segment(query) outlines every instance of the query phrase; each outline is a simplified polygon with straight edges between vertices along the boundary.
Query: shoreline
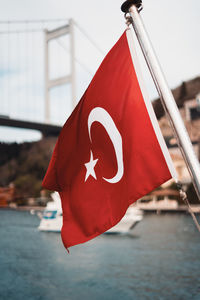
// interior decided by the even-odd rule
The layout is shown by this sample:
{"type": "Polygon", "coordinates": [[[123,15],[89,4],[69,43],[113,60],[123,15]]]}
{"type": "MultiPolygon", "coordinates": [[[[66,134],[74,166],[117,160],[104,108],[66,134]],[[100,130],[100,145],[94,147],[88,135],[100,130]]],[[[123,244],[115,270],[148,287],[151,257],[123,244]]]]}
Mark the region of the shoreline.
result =
{"type": "Polygon", "coordinates": [[[0,210],[10,210],[25,211],[42,211],[46,208],[45,207],[39,206],[22,206],[12,207],[6,206],[8,207],[0,207],[0,210]]]}
{"type": "MultiPolygon", "coordinates": [[[[189,213],[188,208],[187,206],[183,205],[176,208],[155,208],[157,207],[152,208],[148,208],[137,206],[140,209],[146,214],[151,213],[159,214],[166,213],[189,213]]],[[[45,207],[41,206],[22,206],[12,207],[6,206],[8,207],[0,207],[0,210],[9,210],[26,211],[44,211],[45,207]]],[[[192,211],[197,214],[200,214],[200,205],[191,205],[192,211]]]]}

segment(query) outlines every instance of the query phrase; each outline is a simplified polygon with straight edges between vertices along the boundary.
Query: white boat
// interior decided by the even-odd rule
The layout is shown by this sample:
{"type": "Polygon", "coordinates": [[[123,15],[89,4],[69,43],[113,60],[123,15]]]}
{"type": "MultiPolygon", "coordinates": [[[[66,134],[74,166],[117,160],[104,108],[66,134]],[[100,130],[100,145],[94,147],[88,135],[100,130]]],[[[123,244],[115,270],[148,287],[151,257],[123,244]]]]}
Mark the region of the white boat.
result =
{"type": "Polygon", "coordinates": [[[126,213],[119,223],[104,233],[107,234],[114,234],[127,233],[131,232],[136,225],[137,224],[143,219],[143,211],[139,209],[132,205],[127,209],[126,213]]]}
{"type": "MultiPolygon", "coordinates": [[[[51,194],[53,201],[47,203],[47,205],[41,217],[41,221],[39,227],[37,228],[41,231],[43,231],[60,232],[62,227],[62,210],[60,197],[58,193],[56,192],[55,192],[51,194]]],[[[127,233],[133,229],[137,223],[141,221],[143,217],[143,212],[139,209],[134,206],[130,206],[127,211],[126,213],[119,223],[104,233],[112,234],[117,233],[127,233]]]]}
{"type": "Polygon", "coordinates": [[[53,201],[48,202],[46,207],[42,215],[41,216],[41,220],[38,230],[43,231],[60,232],[62,227],[62,210],[60,197],[58,193],[56,192],[55,192],[51,194],[51,196],[53,201]]]}

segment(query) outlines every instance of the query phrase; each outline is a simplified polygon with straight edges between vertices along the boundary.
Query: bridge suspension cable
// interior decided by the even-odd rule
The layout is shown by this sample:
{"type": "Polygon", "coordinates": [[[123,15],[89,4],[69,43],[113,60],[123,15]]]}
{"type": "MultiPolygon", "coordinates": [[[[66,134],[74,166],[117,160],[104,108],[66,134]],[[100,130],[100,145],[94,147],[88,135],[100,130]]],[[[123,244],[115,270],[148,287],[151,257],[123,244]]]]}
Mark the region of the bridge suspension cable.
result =
{"type": "MultiPolygon", "coordinates": [[[[0,112],[0,117],[7,118],[29,120],[39,122],[43,122],[44,114],[44,46],[44,30],[53,30],[69,23],[69,19],[64,19],[30,20],[0,21],[0,41],[1,45],[0,54],[0,87],[1,91],[0,112]]],[[[65,58],[64,51],[69,56],[70,49],[66,38],[61,38],[56,39],[56,43],[59,47],[50,42],[50,54],[52,61],[50,61],[51,76],[56,78],[60,74],[64,72],[66,67],[65,74],[69,68],[68,63],[69,59],[65,58]],[[64,52],[59,49],[62,48],[64,52]]],[[[53,91],[51,97],[57,99],[52,110],[57,116],[50,121],[53,122],[62,122],[66,120],[66,112],[62,118],[58,115],[64,113],[62,112],[68,109],[66,97],[70,97],[70,92],[66,86],[59,86],[53,91]],[[64,108],[61,111],[60,107],[64,108]]],[[[85,51],[86,55],[83,56],[82,45],[78,47],[82,56],[80,59],[79,55],[73,55],[77,66],[80,66],[85,73],[81,71],[80,75],[76,72],[79,77],[78,84],[83,86],[84,79],[86,73],[89,81],[94,73],[94,63],[91,69],[91,54],[85,44],[85,51]]],[[[84,41],[89,42],[94,49],[93,61],[105,54],[101,48],[77,22],[74,22],[77,35],[82,34],[84,41]]],[[[78,39],[75,43],[80,44],[78,39]]]]}
{"type": "MultiPolygon", "coordinates": [[[[89,75],[93,75],[93,72],[83,63],[75,56],[75,61],[86,71],[89,75]]],[[[68,53],[70,53],[70,51],[64,44],[61,40],[56,40],[57,43],[68,53]]]]}
{"type": "Polygon", "coordinates": [[[84,27],[82,27],[75,21],[74,20],[75,25],[82,33],[90,42],[104,57],[105,55],[105,53],[101,48],[89,35],[83,28],[84,27]]]}

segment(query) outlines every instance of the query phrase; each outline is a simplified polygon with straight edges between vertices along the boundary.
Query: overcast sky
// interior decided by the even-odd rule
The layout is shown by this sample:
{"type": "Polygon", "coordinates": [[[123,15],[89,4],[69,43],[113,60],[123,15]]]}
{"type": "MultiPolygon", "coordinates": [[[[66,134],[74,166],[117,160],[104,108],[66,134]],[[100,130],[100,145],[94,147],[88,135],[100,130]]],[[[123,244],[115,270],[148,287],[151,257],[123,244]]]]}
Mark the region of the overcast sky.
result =
{"type": "MultiPolygon", "coordinates": [[[[200,21],[199,13],[200,11],[200,1],[194,0],[178,0],[174,1],[170,0],[166,1],[162,0],[144,0],[143,3],[144,8],[141,14],[154,47],[168,82],[171,88],[175,87],[183,81],[199,76],[200,70],[200,39],[199,35],[200,21]]],[[[91,0],[26,0],[0,0],[0,20],[30,20],[60,18],[71,18],[75,19],[102,49],[106,53],[113,45],[122,33],[125,28],[124,16],[120,9],[120,7],[123,1],[117,0],[103,0],[99,1],[91,0]]],[[[26,134],[16,130],[11,133],[12,139],[20,140],[27,139],[26,134]]],[[[145,76],[151,99],[157,96],[153,87],[146,74],[145,76]]],[[[10,133],[10,130],[0,127],[0,138],[1,140],[10,133]]],[[[94,66],[87,66],[94,71],[94,66]]]]}

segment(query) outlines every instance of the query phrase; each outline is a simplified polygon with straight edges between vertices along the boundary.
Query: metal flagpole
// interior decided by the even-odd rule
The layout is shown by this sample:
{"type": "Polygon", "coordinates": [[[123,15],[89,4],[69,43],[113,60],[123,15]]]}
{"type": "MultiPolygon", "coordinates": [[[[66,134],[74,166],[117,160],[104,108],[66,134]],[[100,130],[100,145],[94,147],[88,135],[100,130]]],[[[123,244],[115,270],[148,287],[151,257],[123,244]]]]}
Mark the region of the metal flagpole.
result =
{"type": "Polygon", "coordinates": [[[149,69],[159,94],[161,98],[162,103],[169,118],[177,139],[178,144],[190,174],[197,194],[200,201],[200,165],[198,160],[195,154],[189,137],[171,91],[166,81],[151,43],[142,21],[139,13],[142,8],[142,0],[127,0],[122,4],[121,9],[125,14],[130,13],[130,21],[132,24],[141,48],[149,69]]]}

